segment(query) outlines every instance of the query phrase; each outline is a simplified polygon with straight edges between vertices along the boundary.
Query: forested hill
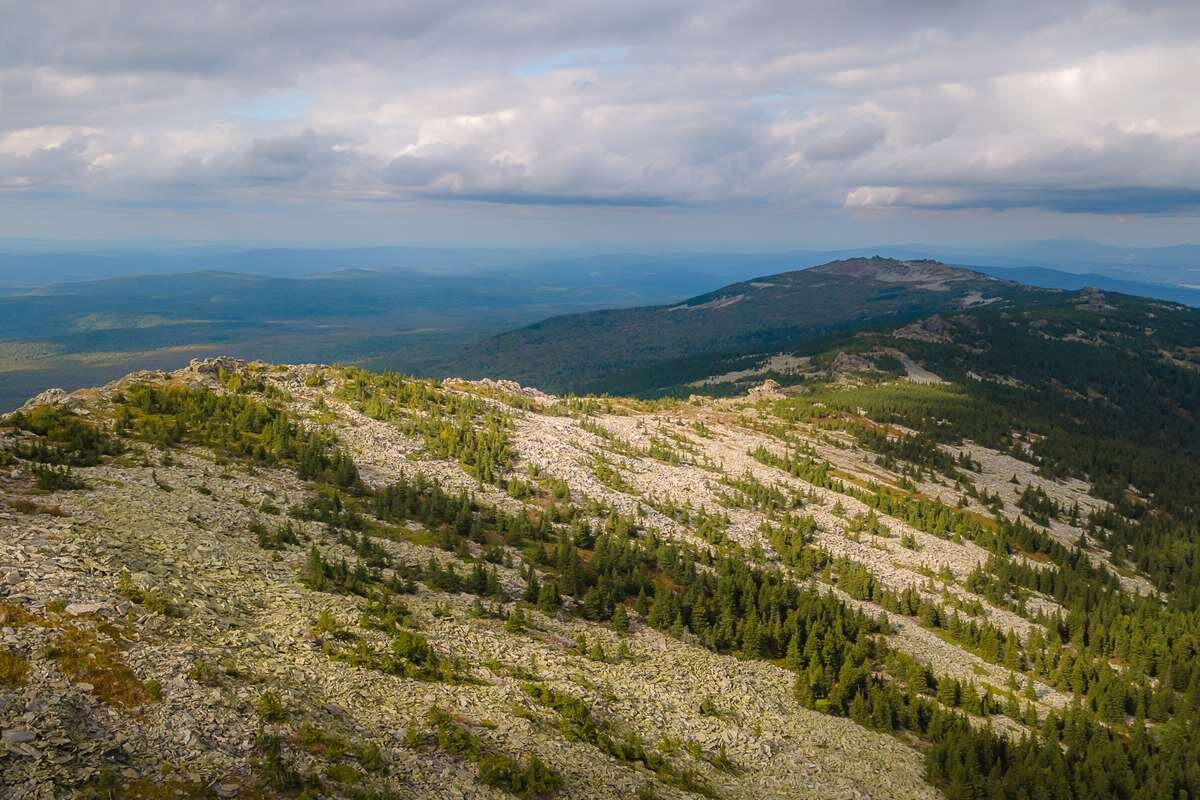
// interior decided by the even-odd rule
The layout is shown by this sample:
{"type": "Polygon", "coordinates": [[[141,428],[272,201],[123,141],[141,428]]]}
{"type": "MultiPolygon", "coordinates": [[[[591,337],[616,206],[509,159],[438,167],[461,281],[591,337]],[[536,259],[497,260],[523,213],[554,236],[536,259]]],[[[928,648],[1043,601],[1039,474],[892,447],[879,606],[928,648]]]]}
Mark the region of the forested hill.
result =
{"type": "Polygon", "coordinates": [[[445,374],[510,378],[553,391],[606,391],[606,380],[629,370],[689,356],[771,352],[809,339],[867,325],[896,325],[923,315],[981,304],[1029,299],[1049,292],[927,260],[904,261],[876,257],[834,261],[822,266],[757,278],[694,297],[679,304],[593,312],[555,317],[478,343],[451,354],[439,367],[445,374]]]}
{"type": "MultiPolygon", "coordinates": [[[[1200,457],[1194,415],[1200,405],[1196,313],[1176,305],[1109,298],[1093,291],[1019,309],[992,305],[829,342],[816,356],[774,362],[781,381],[725,398],[641,400],[551,395],[505,382],[430,381],[348,367],[205,360],[173,373],[142,371],[97,389],[46,393],[0,420],[0,788],[0,796],[128,800],[332,797],[337,800],[662,798],[671,800],[865,797],[893,800],[1151,800],[1200,797],[1200,457]]],[[[709,377],[706,386],[741,389],[744,370],[709,377]]]]}

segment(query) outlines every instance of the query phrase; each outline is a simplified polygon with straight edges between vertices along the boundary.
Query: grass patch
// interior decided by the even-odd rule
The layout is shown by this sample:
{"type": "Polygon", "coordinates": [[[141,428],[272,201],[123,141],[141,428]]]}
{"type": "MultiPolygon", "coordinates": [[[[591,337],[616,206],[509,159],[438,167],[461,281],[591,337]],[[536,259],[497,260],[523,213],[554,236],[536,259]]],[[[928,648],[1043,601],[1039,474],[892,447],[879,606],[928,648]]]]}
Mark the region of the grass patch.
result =
{"type": "Polygon", "coordinates": [[[120,649],[112,641],[100,638],[95,632],[77,627],[69,626],[62,629],[54,644],[48,649],[47,654],[71,680],[91,684],[97,696],[108,705],[121,708],[132,708],[154,701],[152,690],[122,661],[120,649]]]}
{"type": "Polygon", "coordinates": [[[7,649],[0,649],[0,687],[14,689],[23,686],[27,680],[28,666],[28,661],[17,653],[7,649]]]}
{"type": "Polygon", "coordinates": [[[123,573],[118,581],[117,593],[153,612],[168,616],[182,616],[182,610],[175,605],[168,597],[158,590],[151,587],[141,586],[132,579],[128,573],[123,573]]]}
{"type": "Polygon", "coordinates": [[[37,622],[36,618],[27,611],[21,606],[12,603],[0,602],[0,627],[9,627],[18,628],[37,622]]]}
{"type": "Polygon", "coordinates": [[[218,794],[208,785],[201,782],[170,780],[158,783],[143,779],[128,780],[121,777],[112,769],[105,769],[76,794],[77,800],[216,800],[218,794]]]}

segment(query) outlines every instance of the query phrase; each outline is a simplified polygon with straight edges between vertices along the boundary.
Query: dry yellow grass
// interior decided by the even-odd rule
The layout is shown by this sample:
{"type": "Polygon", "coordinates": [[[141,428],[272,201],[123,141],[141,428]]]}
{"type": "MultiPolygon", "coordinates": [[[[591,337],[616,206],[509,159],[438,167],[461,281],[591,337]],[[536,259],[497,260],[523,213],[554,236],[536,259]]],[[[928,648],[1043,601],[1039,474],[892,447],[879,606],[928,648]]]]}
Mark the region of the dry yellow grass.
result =
{"type": "Polygon", "coordinates": [[[69,625],[63,627],[59,636],[47,654],[53,658],[64,673],[75,682],[84,682],[92,685],[97,696],[104,702],[112,706],[128,708],[146,704],[154,699],[146,684],[122,661],[120,649],[112,641],[100,637],[94,631],[69,625]]]}
{"type": "Polygon", "coordinates": [[[0,649],[0,687],[11,688],[19,688],[25,684],[28,671],[28,662],[18,654],[6,649],[0,649]]]}

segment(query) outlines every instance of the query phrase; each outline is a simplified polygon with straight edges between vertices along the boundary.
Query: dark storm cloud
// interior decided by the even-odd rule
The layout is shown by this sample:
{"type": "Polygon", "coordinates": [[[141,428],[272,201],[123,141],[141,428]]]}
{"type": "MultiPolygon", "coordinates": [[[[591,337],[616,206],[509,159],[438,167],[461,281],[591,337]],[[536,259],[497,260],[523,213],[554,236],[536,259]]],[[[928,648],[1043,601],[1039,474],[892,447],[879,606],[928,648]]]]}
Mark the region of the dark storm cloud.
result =
{"type": "Polygon", "coordinates": [[[1200,107],[1192,101],[1192,76],[1200,73],[1200,6],[1190,2],[818,2],[372,2],[144,3],[115,1],[20,3],[0,2],[0,189],[15,192],[53,184],[99,203],[118,197],[154,198],[164,207],[191,204],[194,192],[244,205],[305,197],[310,202],[395,199],[530,205],[672,206],[795,204],[829,207],[1024,208],[1103,214],[1193,213],[1200,180],[1200,107]]]}

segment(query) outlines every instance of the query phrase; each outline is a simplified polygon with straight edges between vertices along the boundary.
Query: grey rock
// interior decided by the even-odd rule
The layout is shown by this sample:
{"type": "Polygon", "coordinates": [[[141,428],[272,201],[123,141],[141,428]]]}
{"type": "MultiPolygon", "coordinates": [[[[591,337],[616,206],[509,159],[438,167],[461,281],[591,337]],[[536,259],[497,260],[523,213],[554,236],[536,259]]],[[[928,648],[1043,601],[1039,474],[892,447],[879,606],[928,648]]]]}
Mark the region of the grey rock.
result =
{"type": "Polygon", "coordinates": [[[95,602],[91,603],[73,603],[68,605],[65,610],[68,615],[75,616],[94,614],[106,608],[108,604],[102,603],[95,602]]]}

